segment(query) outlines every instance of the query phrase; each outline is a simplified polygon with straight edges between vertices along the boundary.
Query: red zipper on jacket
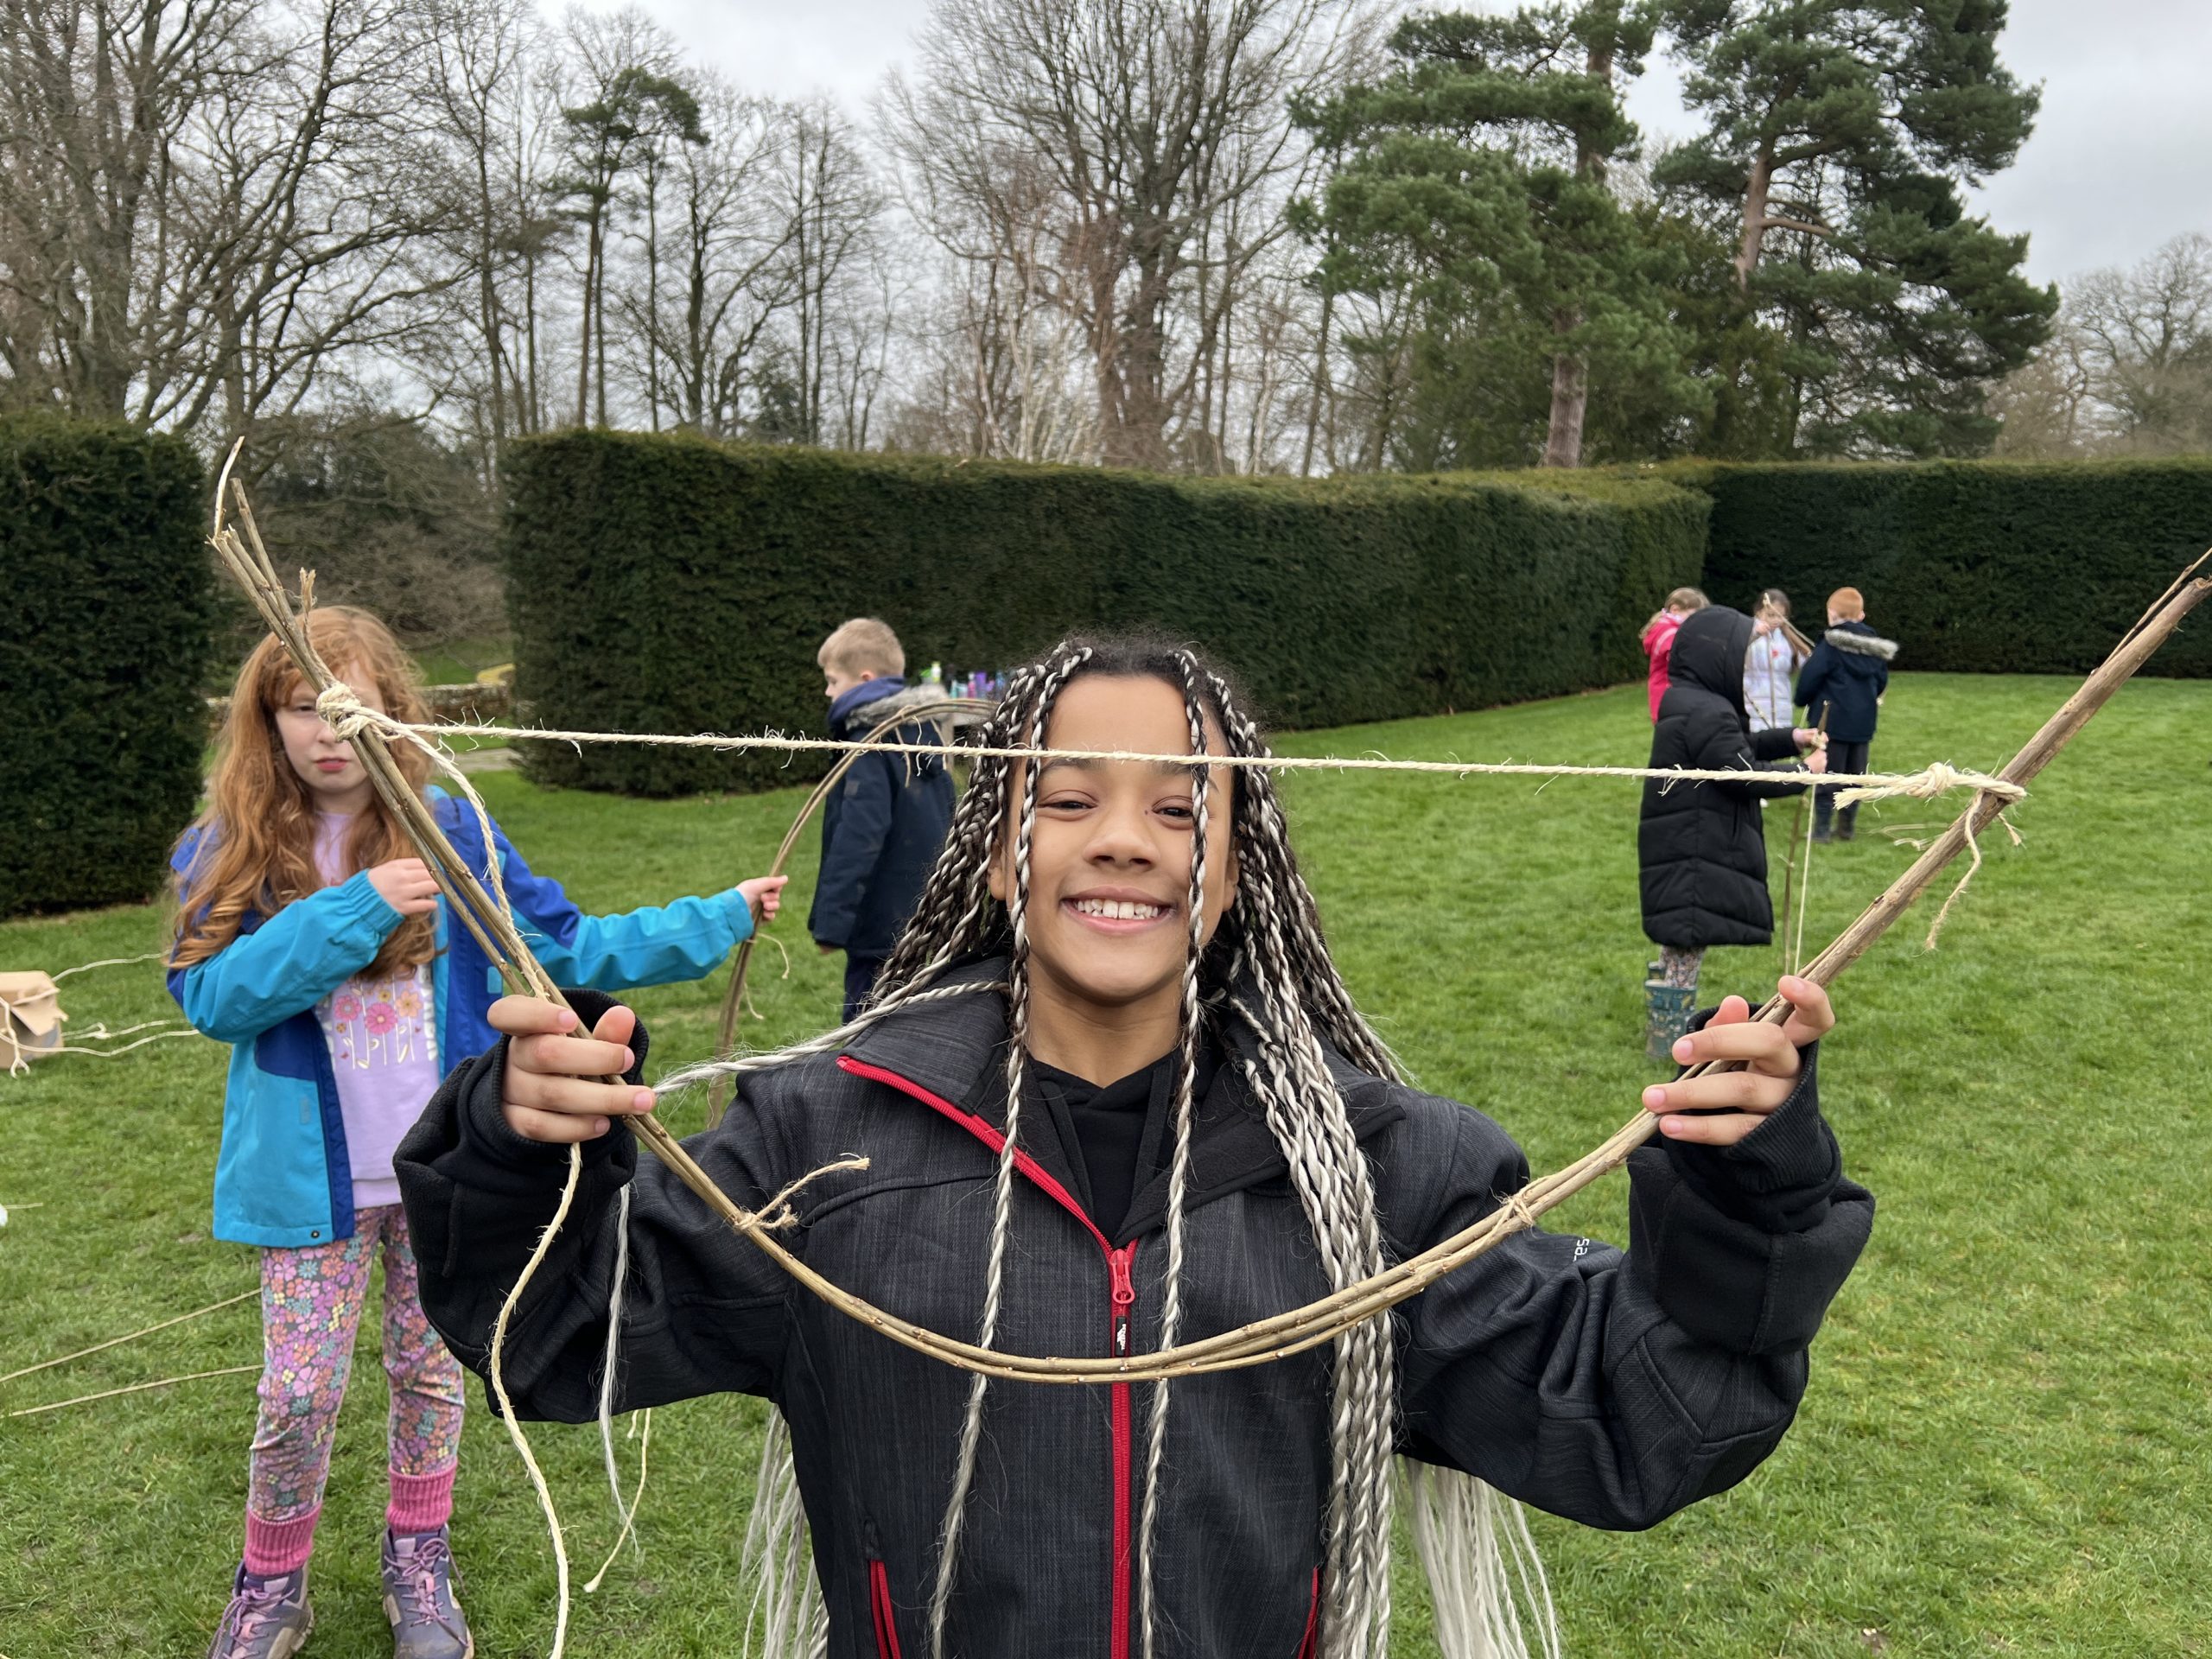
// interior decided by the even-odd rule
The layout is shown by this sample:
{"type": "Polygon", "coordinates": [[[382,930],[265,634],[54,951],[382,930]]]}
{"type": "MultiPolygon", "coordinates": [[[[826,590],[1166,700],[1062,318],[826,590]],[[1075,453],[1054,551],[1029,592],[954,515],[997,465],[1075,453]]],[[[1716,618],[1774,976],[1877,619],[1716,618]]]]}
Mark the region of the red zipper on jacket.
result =
{"type": "Polygon", "coordinates": [[[880,1559],[868,1562],[870,1608],[879,1659],[901,1659],[895,1629],[895,1613],[887,1583],[887,1568],[880,1559]]]}
{"type": "MultiPolygon", "coordinates": [[[[1129,1384],[1114,1383],[1109,1391],[1112,1447],[1113,1530],[1109,1659],[1129,1659],[1132,1554],[1132,1417],[1129,1384]]],[[[1135,1300],[1133,1268],[1137,1243],[1116,1249],[1066,1188],[1026,1153],[1015,1149],[1015,1168],[1075,1218],[1099,1247],[1109,1272],[1109,1351],[1119,1358],[1128,1352],[1131,1317],[1135,1300]]],[[[836,1064],[849,1074],[886,1084],[931,1108],[976,1136],[995,1154],[1004,1148],[1004,1135],[987,1122],[898,1073],[842,1054],[836,1064]]]]}

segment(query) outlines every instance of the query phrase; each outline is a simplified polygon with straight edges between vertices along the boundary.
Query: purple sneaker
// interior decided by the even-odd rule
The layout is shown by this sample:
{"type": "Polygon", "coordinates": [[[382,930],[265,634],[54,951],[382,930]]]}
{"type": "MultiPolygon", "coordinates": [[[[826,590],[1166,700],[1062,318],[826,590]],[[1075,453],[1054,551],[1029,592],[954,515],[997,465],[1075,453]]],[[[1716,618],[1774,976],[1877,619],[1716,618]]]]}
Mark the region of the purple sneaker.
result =
{"type": "Polygon", "coordinates": [[[262,1578],[250,1573],[241,1566],[234,1580],[233,1594],[208,1651],[208,1659],[289,1659],[304,1646],[313,1625],[313,1614],[307,1600],[305,1567],[286,1575],[262,1578]]]}
{"type": "Polygon", "coordinates": [[[442,1527],[434,1532],[399,1535],[385,1533],[382,1558],[385,1611],[393,1630],[395,1659],[473,1659],[474,1641],[454,1592],[458,1580],[452,1559],[447,1530],[442,1527]]]}

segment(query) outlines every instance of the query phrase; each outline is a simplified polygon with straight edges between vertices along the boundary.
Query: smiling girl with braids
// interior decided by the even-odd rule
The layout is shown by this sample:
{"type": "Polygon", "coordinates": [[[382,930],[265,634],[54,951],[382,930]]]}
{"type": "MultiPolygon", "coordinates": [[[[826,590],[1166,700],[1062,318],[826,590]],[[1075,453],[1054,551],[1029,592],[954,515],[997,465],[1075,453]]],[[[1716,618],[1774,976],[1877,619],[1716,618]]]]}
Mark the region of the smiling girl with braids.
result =
{"type": "MultiPolygon", "coordinates": [[[[1815,1095],[1815,1044],[1834,1020],[1820,988],[1791,977],[1787,1026],[1757,1024],[1732,996],[1677,1055],[1745,1066],[1646,1090],[1662,1138],[1632,1157],[1631,1250],[1526,1230],[1324,1350],[1168,1385],[988,1385],[889,1342],[808,1294],[636,1148],[622,1119],[651,1103],[633,1015],[602,1003],[572,1012],[516,998],[493,1010],[509,1040],[454,1073],[400,1154],[429,1313],[458,1354],[480,1370],[495,1314],[553,1211],[569,1142],[585,1147],[576,1203],[514,1318],[503,1356],[507,1387],[525,1413],[586,1421],[598,1410],[619,1235],[627,1228],[615,1409],[731,1389],[768,1396],[784,1418],[815,1574],[784,1586],[777,1652],[1002,1659],[1032,1656],[1381,1656],[1389,1638],[1393,1454],[1405,1455],[1441,1634],[1455,1656],[1527,1651],[1500,1549],[1526,1538],[1506,1494],[1597,1527],[1641,1528],[1741,1479],[1777,1444],[1807,1384],[1807,1346],[1869,1232],[1872,1198],[1847,1179],[1815,1095]]],[[[984,760],[870,1008],[817,1042],[691,1071],[739,1073],[737,1103],[689,1148],[728,1193],[748,1207],[849,1153],[870,1162],[809,1182],[785,1236],[814,1269],[901,1317],[1012,1353],[1072,1356],[1137,1353],[1224,1332],[1328,1294],[1469,1225],[1528,1181],[1522,1154],[1490,1119],[1408,1087],[1337,975],[1265,771],[1135,762],[984,760]]],[[[1230,687],[1189,652],[1139,644],[1068,642],[1014,680],[985,744],[1160,753],[1263,754],[1230,687]]],[[[1540,1579],[1517,1560],[1538,1646],[1554,1646],[1540,1579]]]]}

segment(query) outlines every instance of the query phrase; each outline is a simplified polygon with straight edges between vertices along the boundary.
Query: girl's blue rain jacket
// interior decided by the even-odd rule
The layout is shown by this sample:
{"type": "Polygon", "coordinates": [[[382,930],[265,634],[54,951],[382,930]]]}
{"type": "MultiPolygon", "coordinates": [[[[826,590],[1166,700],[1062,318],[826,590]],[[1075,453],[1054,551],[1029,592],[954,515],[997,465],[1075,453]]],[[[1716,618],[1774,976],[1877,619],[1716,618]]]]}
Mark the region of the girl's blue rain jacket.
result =
{"type": "MultiPolygon", "coordinates": [[[[218,955],[168,974],[168,988],[191,1024],[206,1036],[232,1045],[214,1188],[214,1236],[261,1246],[307,1247],[352,1236],[355,1205],[336,1082],[315,1006],[369,963],[402,918],[361,873],[264,916],[247,916],[237,939],[218,955]]],[[[495,823],[492,830],[507,895],[527,943],[557,984],[607,991],[700,978],[752,932],[751,908],[737,889],[605,917],[582,914],[556,881],[535,874],[495,823]]],[[[488,958],[466,928],[454,926],[442,897],[436,912],[433,979],[439,1061],[447,1069],[490,1048],[496,1039],[486,1014],[502,989],[488,958]]],[[[483,836],[474,810],[435,787],[428,792],[440,826],[470,868],[485,869],[483,836]]],[[[196,830],[182,839],[171,865],[183,877],[206,834],[196,830]]]]}

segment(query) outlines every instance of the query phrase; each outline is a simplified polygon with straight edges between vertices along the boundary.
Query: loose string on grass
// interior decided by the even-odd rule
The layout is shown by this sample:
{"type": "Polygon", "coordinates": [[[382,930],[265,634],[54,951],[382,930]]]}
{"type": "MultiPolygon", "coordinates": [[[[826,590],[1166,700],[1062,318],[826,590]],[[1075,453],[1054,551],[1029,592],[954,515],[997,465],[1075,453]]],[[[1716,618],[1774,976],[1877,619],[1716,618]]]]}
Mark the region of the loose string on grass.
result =
{"type": "MultiPolygon", "coordinates": [[[[32,1374],[61,1366],[88,1356],[123,1345],[175,1325],[194,1320],[260,1295],[257,1287],[192,1311],[78,1351],[0,1375],[0,1385],[32,1374]]],[[[39,1205],[17,1205],[17,1209],[31,1209],[39,1205]]]]}
{"type": "Polygon", "coordinates": [[[0,1039],[3,1039],[8,1054],[8,1074],[12,1077],[28,1075],[32,1061],[60,1055],[74,1055],[98,1058],[113,1058],[161,1041],[199,1037],[201,1033],[176,1021],[159,1020],[136,1025],[111,1033],[99,1024],[77,1034],[99,1041],[116,1040],[142,1032],[152,1033],[114,1047],[98,1047],[73,1042],[35,1047],[22,1043],[9,1027],[0,1024],[0,1039]]]}
{"type": "Polygon", "coordinates": [[[162,950],[123,958],[101,959],[63,969],[52,973],[48,977],[56,982],[75,975],[107,968],[165,961],[168,953],[162,950]]]}
{"type": "Polygon", "coordinates": [[[10,1419],[37,1415],[133,1394],[175,1386],[181,1383],[217,1377],[262,1372],[264,1366],[258,1363],[213,1370],[149,1381],[60,1401],[9,1411],[4,1414],[10,1419]]]}
{"type": "MultiPolygon", "coordinates": [[[[1100,1360],[1026,1356],[963,1343],[889,1313],[827,1280],[778,1242],[762,1217],[730,1200],[649,1111],[632,1119],[633,1129],[697,1197],[813,1295],[904,1346],[977,1375],[1066,1384],[1161,1380],[1257,1365],[1314,1347],[1391,1308],[1522,1229],[1613,1167],[1656,1133],[1657,1117],[1643,1110],[1594,1151],[1559,1173],[1532,1181],[1507,1205],[1427,1250],[1313,1303],[1221,1334],[1145,1354],[1100,1360]]],[[[1825,988],[1865,952],[1988,822],[2037,775],[2212,589],[2212,580],[2192,580],[2195,565],[1999,774],[1970,779],[1974,798],[1951,829],[1804,969],[1803,977],[1825,988]]],[[[511,981],[547,1001],[565,1001],[530,952],[505,905],[486,894],[391,760],[382,718],[362,709],[355,739],[373,785],[413,836],[443,891],[511,981]]],[[[321,698],[334,683],[270,567],[241,489],[237,499],[252,549],[223,523],[221,489],[229,483],[227,465],[219,491],[214,543],[321,698]]],[[[505,1405],[499,1356],[506,1323],[564,1220],[577,1185],[582,1157],[573,1146],[559,1206],[496,1322],[489,1370],[505,1405]]],[[[568,1609],[566,1560],[549,1492],[510,1412],[507,1419],[554,1532],[561,1600],[552,1659],[564,1644],[568,1609]]],[[[1093,751],[1090,759],[1165,760],[1181,766],[1219,764],[1224,757],[1153,757],[1093,751]]],[[[1768,1024],[1785,1021],[1791,1006],[1777,994],[1753,1017],[1768,1024]]],[[[1471,771],[1458,763],[1390,763],[1389,770],[1471,771]]],[[[1701,1064],[1685,1076],[1730,1068],[1701,1064]]],[[[892,752],[938,746],[880,745],[892,752]]],[[[1716,781],[1742,781],[1746,774],[1731,772],[1716,781]]],[[[1936,779],[1923,773],[1921,789],[1933,789],[1936,779]]],[[[1375,761],[1344,770],[1382,769],[1375,761]]],[[[1874,789],[1899,780],[1868,781],[1874,789]]]]}
{"type": "MultiPolygon", "coordinates": [[[[156,1042],[200,1035],[181,1020],[166,1019],[141,1022],[111,1033],[103,1022],[70,1034],[93,1043],[121,1043],[118,1047],[89,1046],[83,1041],[67,1039],[54,1045],[34,1046],[18,1038],[12,1022],[0,1012],[0,1047],[6,1054],[8,1073],[12,1078],[27,1075],[32,1060],[65,1054],[111,1058],[156,1042]]],[[[71,976],[99,969],[166,960],[167,952],[154,952],[129,957],[100,959],[59,969],[47,976],[54,986],[71,976]]]]}

